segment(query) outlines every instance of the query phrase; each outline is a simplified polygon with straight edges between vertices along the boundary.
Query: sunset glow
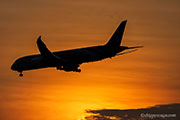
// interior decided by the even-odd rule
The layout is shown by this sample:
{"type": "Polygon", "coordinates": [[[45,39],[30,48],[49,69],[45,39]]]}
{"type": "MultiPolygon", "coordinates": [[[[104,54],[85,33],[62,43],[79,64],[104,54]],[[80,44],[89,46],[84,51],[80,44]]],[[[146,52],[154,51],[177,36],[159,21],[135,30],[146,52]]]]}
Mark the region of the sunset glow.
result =
{"type": "Polygon", "coordinates": [[[180,27],[180,6],[180,1],[176,0],[153,0],[149,1],[139,0],[130,1],[112,0],[114,1],[102,0],[97,1],[93,0],[69,0],[65,1],[57,0],[36,0],[27,1],[16,0],[12,1],[1,1],[0,8],[0,56],[1,54],[0,65],[0,120],[79,120],[84,118],[86,114],[85,111],[89,109],[129,109],[146,107],[161,104],[176,103],[180,102],[180,55],[180,33],[179,35],[180,27]],[[51,51],[56,51],[105,44],[109,39],[121,21],[128,19],[122,44],[123,45],[131,46],[142,45],[145,47],[135,52],[105,60],[81,65],[82,73],[58,71],[54,68],[49,68],[24,72],[24,75],[21,79],[16,72],[10,70],[10,67],[14,60],[22,56],[39,53],[36,43],[38,36],[42,34],[42,39],[51,51]]]}

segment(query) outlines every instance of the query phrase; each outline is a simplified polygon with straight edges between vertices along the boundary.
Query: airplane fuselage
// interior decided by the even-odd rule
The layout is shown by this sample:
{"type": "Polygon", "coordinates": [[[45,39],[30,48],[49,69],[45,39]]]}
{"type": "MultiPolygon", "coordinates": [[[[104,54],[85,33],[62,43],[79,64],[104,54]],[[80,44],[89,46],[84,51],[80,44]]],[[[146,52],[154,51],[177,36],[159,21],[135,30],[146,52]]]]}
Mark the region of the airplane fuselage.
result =
{"type": "MultiPolygon", "coordinates": [[[[125,47],[123,46],[121,46],[117,49],[112,49],[105,47],[107,46],[101,45],[103,46],[96,46],[83,48],[68,50],[53,52],[54,55],[59,57],[63,59],[64,60],[66,60],[67,64],[67,65],[65,64],[64,66],[71,66],[88,62],[98,61],[106,58],[110,58],[114,56],[118,53],[124,50],[125,47]]],[[[31,55],[22,57],[16,60],[14,64],[13,64],[11,68],[19,72],[27,70],[40,69],[40,68],[53,67],[58,67],[57,63],[54,62],[54,63],[48,60],[44,59],[42,55],[40,54],[34,54],[36,55],[31,55]]]]}

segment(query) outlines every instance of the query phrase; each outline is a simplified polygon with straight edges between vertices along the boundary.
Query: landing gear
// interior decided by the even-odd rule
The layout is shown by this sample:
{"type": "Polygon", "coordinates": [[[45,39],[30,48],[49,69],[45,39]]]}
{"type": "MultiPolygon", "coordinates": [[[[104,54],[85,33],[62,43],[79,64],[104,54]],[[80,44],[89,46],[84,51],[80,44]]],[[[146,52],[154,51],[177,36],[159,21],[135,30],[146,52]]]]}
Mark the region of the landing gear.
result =
{"type": "Polygon", "coordinates": [[[21,78],[23,76],[22,71],[21,71],[19,75],[21,78]]]}
{"type": "Polygon", "coordinates": [[[59,70],[63,70],[63,66],[57,66],[56,69],[59,70]]]}
{"type": "Polygon", "coordinates": [[[74,71],[76,72],[81,72],[81,69],[77,69],[77,70],[74,71]]]}
{"type": "Polygon", "coordinates": [[[56,69],[59,70],[63,70],[67,72],[73,71],[74,72],[81,72],[81,69],[78,69],[79,65],[77,66],[69,66],[65,65],[67,66],[57,66],[56,69]]]}

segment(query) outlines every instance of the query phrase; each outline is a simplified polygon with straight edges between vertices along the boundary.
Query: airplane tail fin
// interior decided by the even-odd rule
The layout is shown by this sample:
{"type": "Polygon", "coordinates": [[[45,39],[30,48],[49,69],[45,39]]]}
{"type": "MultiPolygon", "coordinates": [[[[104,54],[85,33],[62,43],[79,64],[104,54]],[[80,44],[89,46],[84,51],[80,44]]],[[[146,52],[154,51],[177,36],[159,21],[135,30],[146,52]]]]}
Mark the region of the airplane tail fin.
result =
{"type": "Polygon", "coordinates": [[[116,30],[108,42],[105,46],[112,47],[119,47],[121,43],[123,35],[127,21],[126,19],[124,22],[123,20],[116,30]]]}

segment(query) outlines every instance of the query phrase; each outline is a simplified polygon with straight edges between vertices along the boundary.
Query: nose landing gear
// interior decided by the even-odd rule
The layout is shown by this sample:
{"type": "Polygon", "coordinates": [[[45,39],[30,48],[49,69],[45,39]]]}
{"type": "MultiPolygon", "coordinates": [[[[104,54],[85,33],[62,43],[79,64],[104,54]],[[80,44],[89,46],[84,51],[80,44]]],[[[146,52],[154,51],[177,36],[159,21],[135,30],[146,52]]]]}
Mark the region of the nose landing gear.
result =
{"type": "Polygon", "coordinates": [[[21,70],[19,76],[22,77],[23,75],[21,70]]]}

